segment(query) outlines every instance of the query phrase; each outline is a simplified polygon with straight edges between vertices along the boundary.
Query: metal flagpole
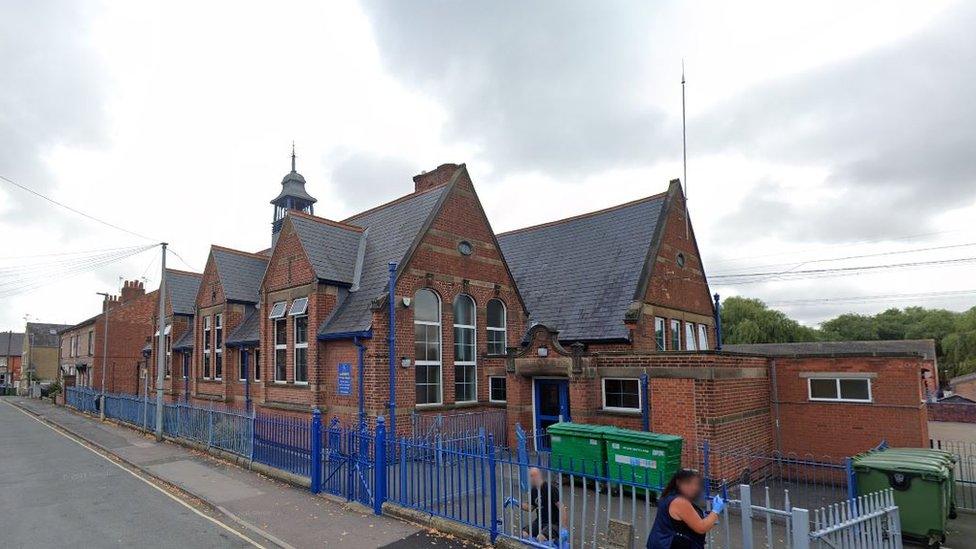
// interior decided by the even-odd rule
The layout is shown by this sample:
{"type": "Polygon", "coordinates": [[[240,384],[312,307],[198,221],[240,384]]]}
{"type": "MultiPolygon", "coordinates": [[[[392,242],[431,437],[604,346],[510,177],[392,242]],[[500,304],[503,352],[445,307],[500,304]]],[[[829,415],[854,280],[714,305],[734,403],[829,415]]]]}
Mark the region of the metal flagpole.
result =
{"type": "Polygon", "coordinates": [[[161,246],[162,257],[161,262],[161,277],[158,300],[158,317],[157,326],[158,332],[156,361],[157,365],[156,380],[156,412],[155,435],[157,441],[162,441],[163,435],[163,388],[165,372],[165,361],[166,357],[165,348],[165,298],[167,289],[166,284],[166,259],[167,243],[163,242],[161,246]]]}
{"type": "Polygon", "coordinates": [[[683,179],[684,187],[685,219],[686,238],[690,238],[690,223],[688,215],[688,208],[687,203],[688,199],[687,166],[686,120],[686,114],[685,87],[686,83],[684,65],[684,61],[682,58],[682,73],[681,77],[682,95],[682,134],[683,156],[683,179]]]}

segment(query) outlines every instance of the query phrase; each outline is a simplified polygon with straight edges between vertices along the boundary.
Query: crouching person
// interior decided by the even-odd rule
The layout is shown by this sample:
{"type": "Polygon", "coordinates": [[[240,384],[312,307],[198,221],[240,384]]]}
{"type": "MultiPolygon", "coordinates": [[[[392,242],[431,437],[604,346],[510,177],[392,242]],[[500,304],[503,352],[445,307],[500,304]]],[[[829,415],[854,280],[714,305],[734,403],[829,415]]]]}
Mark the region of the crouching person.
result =
{"type": "Polygon", "coordinates": [[[654,523],[647,541],[647,549],[704,549],[706,534],[715,526],[725,505],[724,499],[717,495],[712,498],[712,509],[707,515],[695,502],[703,495],[703,479],[697,471],[689,469],[681,469],[672,477],[662,493],[654,523]]]}
{"type": "Polygon", "coordinates": [[[520,502],[514,498],[508,498],[504,506],[515,505],[534,515],[527,527],[523,528],[523,535],[541,543],[550,543],[555,546],[560,547],[568,543],[569,533],[565,526],[567,521],[565,510],[559,499],[559,487],[553,487],[543,478],[542,471],[535,466],[528,469],[530,489],[528,502],[520,502]]]}

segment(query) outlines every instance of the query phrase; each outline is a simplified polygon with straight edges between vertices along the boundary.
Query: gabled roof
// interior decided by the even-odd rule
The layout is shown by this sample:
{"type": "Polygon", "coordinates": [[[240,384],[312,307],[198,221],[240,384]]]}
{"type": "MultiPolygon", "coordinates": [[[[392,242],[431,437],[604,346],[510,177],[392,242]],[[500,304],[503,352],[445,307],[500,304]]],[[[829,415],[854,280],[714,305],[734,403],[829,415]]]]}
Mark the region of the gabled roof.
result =
{"type": "Polygon", "coordinates": [[[59,333],[72,325],[41,323],[32,323],[28,322],[26,325],[26,336],[30,345],[37,347],[59,347],[59,333]]]}
{"type": "MultiPolygon", "coordinates": [[[[345,334],[365,332],[371,328],[372,314],[371,305],[374,299],[383,297],[389,277],[388,263],[392,261],[402,265],[437,208],[452,186],[443,185],[418,193],[414,193],[346,219],[343,223],[360,227],[367,230],[358,291],[348,292],[333,314],[324,321],[318,331],[320,337],[335,337],[345,334]]],[[[452,182],[464,167],[458,168],[452,182]]]]}
{"type": "Polygon", "coordinates": [[[241,324],[225,339],[228,346],[240,346],[250,344],[257,344],[260,339],[260,310],[257,306],[249,307],[241,324]]]}
{"type": "Polygon", "coordinates": [[[76,324],[64,328],[59,331],[59,335],[70,331],[90,325],[94,324],[96,320],[100,319],[103,313],[98,313],[100,314],[95,315],[76,324]]]}
{"type": "Polygon", "coordinates": [[[611,208],[557,221],[496,235],[504,256],[528,309],[531,323],[540,323],[559,330],[560,340],[569,341],[626,340],[630,334],[624,322],[627,309],[635,299],[652,248],[659,233],[658,226],[664,219],[668,193],[663,193],[611,208]]]}
{"type": "Polygon", "coordinates": [[[176,342],[172,343],[172,348],[176,350],[192,350],[194,346],[194,324],[190,323],[189,327],[176,342]]]}
{"type": "MultiPolygon", "coordinates": [[[[951,378],[949,381],[950,388],[951,387],[959,383],[963,383],[972,381],[976,381],[976,373],[971,373],[951,378]]],[[[1,347],[0,351],[2,351],[1,347]]]]}
{"type": "Polygon", "coordinates": [[[217,246],[212,246],[212,253],[220,282],[224,292],[225,298],[229,301],[256,303],[259,301],[261,283],[268,264],[269,258],[264,256],[217,246]]]}
{"type": "Polygon", "coordinates": [[[729,352],[767,356],[782,356],[873,355],[912,354],[919,355],[928,360],[935,360],[936,356],[935,343],[933,339],[923,340],[891,340],[805,342],[759,344],[739,344],[723,345],[723,350],[729,352]]]}
{"type": "Polygon", "coordinates": [[[24,333],[0,332],[0,356],[22,356],[24,333]]]}
{"type": "Polygon", "coordinates": [[[336,222],[290,210],[288,216],[315,272],[318,279],[353,286],[357,285],[356,277],[365,247],[367,232],[361,227],[336,222]]]}
{"type": "Polygon", "coordinates": [[[196,301],[202,276],[201,274],[182,271],[171,269],[166,269],[166,280],[167,292],[173,312],[173,314],[190,315],[194,315],[196,311],[196,301]]]}

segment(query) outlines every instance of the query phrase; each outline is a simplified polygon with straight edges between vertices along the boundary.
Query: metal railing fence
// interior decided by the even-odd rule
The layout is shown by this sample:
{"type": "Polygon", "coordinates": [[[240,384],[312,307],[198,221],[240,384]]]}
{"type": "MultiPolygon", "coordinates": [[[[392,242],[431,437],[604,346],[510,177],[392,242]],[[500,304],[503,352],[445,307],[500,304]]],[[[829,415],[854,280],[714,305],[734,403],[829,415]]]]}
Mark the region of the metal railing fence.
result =
{"type": "Polygon", "coordinates": [[[505,444],[508,426],[507,411],[502,408],[463,412],[456,412],[448,414],[439,414],[416,412],[411,415],[412,438],[434,438],[439,437],[451,439],[482,431],[491,435],[498,444],[505,444]]]}
{"type": "Polygon", "coordinates": [[[956,441],[930,439],[930,447],[952,453],[956,458],[954,470],[955,504],[957,509],[976,511],[976,442],[956,441]]]}

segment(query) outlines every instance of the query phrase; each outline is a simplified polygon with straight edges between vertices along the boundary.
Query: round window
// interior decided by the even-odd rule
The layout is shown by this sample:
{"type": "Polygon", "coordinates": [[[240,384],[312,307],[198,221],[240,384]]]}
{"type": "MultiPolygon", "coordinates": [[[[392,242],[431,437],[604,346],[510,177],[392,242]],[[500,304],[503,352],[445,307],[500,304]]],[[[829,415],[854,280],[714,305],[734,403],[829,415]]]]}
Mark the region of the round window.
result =
{"type": "Polygon", "coordinates": [[[461,241],[458,245],[458,250],[462,255],[467,256],[471,255],[473,252],[473,247],[471,243],[467,241],[461,241]]]}
{"type": "Polygon", "coordinates": [[[685,266],[685,257],[682,253],[678,253],[676,257],[676,262],[679,267],[682,268],[685,266]]]}

